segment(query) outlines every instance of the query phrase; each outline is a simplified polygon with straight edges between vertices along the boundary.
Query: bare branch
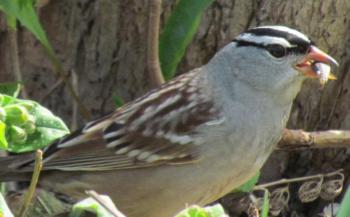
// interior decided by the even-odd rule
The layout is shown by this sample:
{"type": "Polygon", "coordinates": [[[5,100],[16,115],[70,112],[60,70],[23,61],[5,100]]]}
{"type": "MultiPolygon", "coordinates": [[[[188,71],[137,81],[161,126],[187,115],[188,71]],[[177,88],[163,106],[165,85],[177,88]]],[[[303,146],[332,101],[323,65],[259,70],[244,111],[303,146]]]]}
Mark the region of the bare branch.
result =
{"type": "Polygon", "coordinates": [[[147,55],[147,62],[148,70],[151,81],[151,85],[154,87],[160,86],[163,82],[164,84],[164,79],[161,70],[159,60],[159,32],[160,20],[161,4],[161,0],[153,0],[149,1],[149,15],[148,32],[147,55]]]}
{"type": "Polygon", "coordinates": [[[340,130],[317,131],[313,132],[306,132],[302,130],[293,130],[285,129],[281,140],[278,145],[277,149],[290,150],[298,149],[313,148],[317,149],[324,148],[341,148],[350,147],[350,131],[340,130]]]}

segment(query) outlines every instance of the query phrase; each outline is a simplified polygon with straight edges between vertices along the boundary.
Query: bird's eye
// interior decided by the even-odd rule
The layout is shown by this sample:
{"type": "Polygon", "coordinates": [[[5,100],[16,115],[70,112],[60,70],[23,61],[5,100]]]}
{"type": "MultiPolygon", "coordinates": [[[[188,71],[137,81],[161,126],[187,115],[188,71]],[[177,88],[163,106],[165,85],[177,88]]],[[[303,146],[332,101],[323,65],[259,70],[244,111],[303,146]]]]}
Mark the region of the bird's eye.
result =
{"type": "Polygon", "coordinates": [[[287,53],[286,49],[282,46],[277,44],[271,44],[273,45],[268,45],[266,48],[271,55],[277,58],[281,58],[285,56],[287,53]]]}

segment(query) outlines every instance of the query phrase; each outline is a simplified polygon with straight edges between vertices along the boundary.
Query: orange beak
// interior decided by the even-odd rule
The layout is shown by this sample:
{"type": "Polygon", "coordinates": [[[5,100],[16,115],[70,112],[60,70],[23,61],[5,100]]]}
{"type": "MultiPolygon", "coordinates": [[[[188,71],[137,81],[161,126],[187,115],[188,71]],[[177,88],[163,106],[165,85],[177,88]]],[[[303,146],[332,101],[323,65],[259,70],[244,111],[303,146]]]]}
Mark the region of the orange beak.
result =
{"type": "Polygon", "coordinates": [[[326,83],[328,79],[332,80],[336,79],[336,76],[330,72],[330,68],[329,65],[333,65],[338,66],[338,64],[336,60],[327,54],[316,47],[314,46],[310,46],[309,50],[304,59],[298,63],[295,66],[297,70],[307,77],[316,78],[320,79],[320,81],[322,84],[326,83]]]}

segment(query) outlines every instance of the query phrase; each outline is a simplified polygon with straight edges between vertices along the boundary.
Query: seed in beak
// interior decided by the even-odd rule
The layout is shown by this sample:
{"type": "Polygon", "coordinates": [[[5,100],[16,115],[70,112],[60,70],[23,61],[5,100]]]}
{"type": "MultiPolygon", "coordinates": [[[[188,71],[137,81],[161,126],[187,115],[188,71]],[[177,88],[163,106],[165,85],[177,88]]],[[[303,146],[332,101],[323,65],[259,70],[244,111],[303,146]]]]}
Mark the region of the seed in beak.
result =
{"type": "Polygon", "coordinates": [[[331,72],[331,67],[327,64],[320,62],[313,62],[311,66],[313,71],[315,72],[319,80],[321,85],[323,86],[329,79],[331,80],[335,80],[336,78],[331,72]]]}

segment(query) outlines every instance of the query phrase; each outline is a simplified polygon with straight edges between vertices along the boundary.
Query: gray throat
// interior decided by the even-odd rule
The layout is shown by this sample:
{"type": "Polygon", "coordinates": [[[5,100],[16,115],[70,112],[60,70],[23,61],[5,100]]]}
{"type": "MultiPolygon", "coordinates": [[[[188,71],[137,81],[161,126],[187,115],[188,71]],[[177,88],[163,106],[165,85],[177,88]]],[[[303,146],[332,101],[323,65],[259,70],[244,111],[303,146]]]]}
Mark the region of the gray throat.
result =
{"type": "Polygon", "coordinates": [[[278,92],[271,95],[271,92],[264,92],[250,86],[249,83],[243,82],[236,78],[231,64],[224,64],[229,62],[223,58],[228,56],[216,56],[213,60],[203,68],[204,76],[210,91],[208,94],[213,94],[214,104],[221,109],[221,117],[224,121],[218,125],[211,128],[212,132],[210,136],[213,144],[225,147],[219,150],[223,151],[216,154],[222,156],[226,156],[229,164],[233,165],[238,163],[244,165],[243,168],[245,168],[253,173],[260,169],[268,157],[275,147],[281,136],[282,131],[285,127],[288,120],[293,100],[300,89],[302,80],[296,82],[278,92]],[[238,157],[231,153],[246,153],[245,159],[240,159],[240,163],[235,159],[229,157],[238,157]],[[226,79],[219,78],[218,76],[225,76],[226,79]],[[214,63],[214,61],[218,61],[222,63],[214,63]],[[252,148],[256,152],[251,152],[252,148]],[[220,143],[215,142],[222,140],[220,143]]]}

